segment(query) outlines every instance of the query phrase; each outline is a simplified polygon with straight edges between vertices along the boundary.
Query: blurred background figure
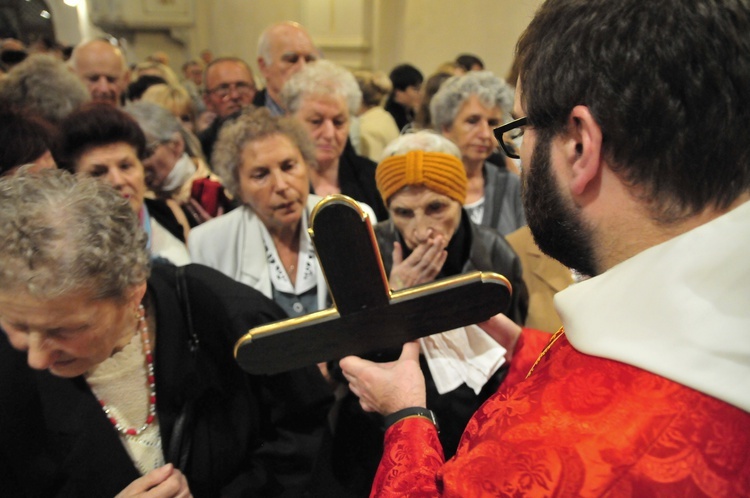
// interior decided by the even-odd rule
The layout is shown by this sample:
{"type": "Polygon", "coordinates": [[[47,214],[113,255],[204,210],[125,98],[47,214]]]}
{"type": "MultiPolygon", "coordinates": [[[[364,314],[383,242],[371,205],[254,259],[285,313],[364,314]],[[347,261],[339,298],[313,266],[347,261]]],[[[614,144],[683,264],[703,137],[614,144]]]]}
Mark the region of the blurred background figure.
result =
{"type": "Polygon", "coordinates": [[[123,103],[122,98],[130,78],[127,62],[120,48],[115,46],[108,41],[100,39],[82,42],[75,47],[68,62],[73,71],[85,84],[93,100],[99,102],[103,102],[119,107],[123,103]]]}
{"type": "Polygon", "coordinates": [[[194,84],[197,88],[201,88],[203,84],[203,66],[200,61],[194,60],[187,60],[182,66],[183,78],[183,82],[190,82],[194,84]]]}
{"type": "Polygon", "coordinates": [[[206,115],[210,118],[213,114],[213,119],[207,127],[199,132],[198,136],[205,156],[210,162],[214,144],[222,125],[245,107],[250,106],[256,93],[256,86],[252,71],[248,64],[242,59],[234,57],[223,57],[212,60],[206,68],[204,78],[205,88],[203,94],[203,98],[206,108],[206,115]]]}
{"type": "Polygon", "coordinates": [[[257,62],[265,82],[265,88],[256,94],[253,104],[257,107],[267,107],[273,115],[283,115],[285,111],[281,104],[280,94],[284,85],[292,75],[301,70],[305,65],[318,59],[319,53],[306,29],[298,23],[286,21],[272,25],[265,29],[259,38],[257,53],[257,62]]]}
{"type": "Polygon", "coordinates": [[[65,64],[52,56],[39,54],[31,56],[11,70],[0,82],[0,104],[16,109],[25,109],[54,124],[58,123],[70,113],[92,99],[81,81],[69,71],[65,64]]]}
{"type": "Polygon", "coordinates": [[[197,117],[201,115],[205,110],[205,104],[202,97],[203,87],[203,78],[204,66],[200,61],[192,59],[185,62],[182,66],[182,74],[181,83],[189,95],[193,102],[193,106],[197,117]]]}
{"type": "Polygon", "coordinates": [[[173,201],[180,205],[192,227],[218,216],[231,209],[231,202],[225,194],[219,177],[211,172],[204,160],[193,151],[191,143],[193,138],[178,119],[164,107],[144,100],[127,105],[123,110],[135,119],[145,135],[146,143],[150,144],[150,155],[142,160],[145,171],[145,182],[157,199],[173,201]]]}
{"type": "Polygon", "coordinates": [[[162,51],[157,51],[147,56],[146,60],[156,62],[161,64],[165,66],[169,66],[170,61],[167,53],[162,51]]]}
{"type": "Polygon", "coordinates": [[[429,77],[424,84],[423,95],[416,113],[414,121],[405,129],[418,131],[421,130],[434,129],[432,118],[430,111],[430,106],[432,99],[444,82],[451,78],[455,74],[451,72],[439,71],[429,77]]]}
{"type": "Polygon", "coordinates": [[[362,104],[358,115],[355,121],[357,130],[350,130],[350,136],[357,153],[376,162],[380,160],[385,146],[399,136],[399,130],[391,114],[386,111],[383,106],[385,100],[392,89],[392,85],[387,75],[383,72],[357,71],[354,75],[362,93],[362,104]]]}
{"type": "Polygon", "coordinates": [[[413,121],[415,113],[421,101],[421,89],[423,81],[423,75],[417,68],[409,64],[403,64],[397,66],[390,72],[389,77],[393,85],[393,89],[386,102],[384,107],[393,117],[399,130],[403,130],[407,125],[413,121]]]}
{"type": "Polygon", "coordinates": [[[338,193],[344,194],[371,207],[379,220],[387,219],[388,213],[379,197],[375,183],[375,173],[376,163],[364,157],[357,155],[348,139],[352,117],[358,113],[362,99],[362,94],[354,77],[348,70],[329,61],[321,60],[306,66],[290,78],[284,86],[281,95],[282,103],[289,113],[306,128],[315,145],[316,162],[311,171],[312,191],[321,196],[338,193]]]}
{"type": "Polygon", "coordinates": [[[146,198],[145,170],[142,161],[152,156],[159,144],[146,142],[143,132],[134,119],[122,111],[108,104],[91,103],[72,113],[61,124],[61,143],[56,156],[58,166],[69,171],[95,177],[115,188],[121,196],[127,199],[148,236],[148,246],[152,257],[166,260],[178,266],[188,264],[190,260],[185,243],[189,230],[189,224],[179,205],[173,202],[146,198]]]}
{"type": "Polygon", "coordinates": [[[154,74],[144,74],[128,84],[125,94],[123,96],[126,102],[136,102],[140,100],[145,92],[151,87],[155,85],[167,84],[166,80],[161,76],[154,74]]]}
{"type": "Polygon", "coordinates": [[[472,71],[481,71],[485,69],[484,63],[478,56],[471,54],[461,54],[456,58],[455,63],[458,68],[464,73],[472,71]]]}
{"type": "Polygon", "coordinates": [[[435,74],[442,73],[449,74],[450,76],[463,74],[463,69],[454,61],[448,61],[439,65],[435,70],[435,74]]]}
{"type": "MultiPolygon", "coordinates": [[[[148,87],[139,100],[145,102],[150,102],[162,106],[171,112],[180,122],[184,127],[192,133],[195,133],[196,125],[196,111],[191,98],[187,91],[181,86],[171,86],[167,84],[158,84],[148,87]]],[[[196,137],[196,145],[198,149],[194,150],[194,154],[203,156],[202,151],[196,137]]]]}
{"type": "Polygon", "coordinates": [[[13,110],[0,105],[0,141],[3,145],[0,149],[0,176],[12,175],[22,166],[26,166],[29,171],[36,172],[42,169],[52,169],[56,167],[51,151],[56,148],[57,138],[57,131],[55,127],[38,116],[22,110],[13,110]]]}
{"type": "Polygon", "coordinates": [[[213,54],[211,50],[209,49],[205,49],[200,52],[199,56],[201,60],[206,66],[212,62],[213,60],[213,54]]]}
{"type": "Polygon", "coordinates": [[[156,60],[147,60],[136,64],[131,71],[131,81],[136,81],[141,77],[147,75],[157,76],[163,79],[168,84],[175,86],[179,86],[180,84],[177,74],[167,65],[156,60]]]}
{"type": "Polygon", "coordinates": [[[487,161],[499,147],[492,130],[504,123],[510,117],[507,111],[512,105],[512,97],[503,81],[487,71],[473,71],[461,76],[456,76],[444,82],[431,101],[430,108],[434,128],[459,147],[468,178],[468,189],[465,207],[473,222],[496,229],[500,234],[505,235],[526,224],[520,193],[520,177],[508,171],[508,164],[515,164],[503,155],[499,165],[487,161]]]}

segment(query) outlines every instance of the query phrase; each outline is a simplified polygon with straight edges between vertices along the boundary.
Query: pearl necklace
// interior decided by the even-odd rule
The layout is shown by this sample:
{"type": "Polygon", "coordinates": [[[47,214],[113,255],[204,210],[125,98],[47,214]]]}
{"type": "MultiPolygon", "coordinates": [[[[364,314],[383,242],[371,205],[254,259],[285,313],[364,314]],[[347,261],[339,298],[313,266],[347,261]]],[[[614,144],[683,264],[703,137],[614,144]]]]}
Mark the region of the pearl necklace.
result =
{"type": "Polygon", "coordinates": [[[151,349],[148,328],[145,318],[145,310],[143,305],[139,305],[138,314],[138,318],[139,322],[138,326],[143,346],[143,351],[146,359],[147,373],[147,378],[149,386],[149,404],[148,415],[143,425],[138,428],[126,428],[121,425],[111,413],[110,409],[105,402],[97,397],[98,400],[109,420],[117,431],[123,435],[132,436],[139,436],[155,420],[156,414],[156,397],[155,382],[152,351],[151,349]]]}

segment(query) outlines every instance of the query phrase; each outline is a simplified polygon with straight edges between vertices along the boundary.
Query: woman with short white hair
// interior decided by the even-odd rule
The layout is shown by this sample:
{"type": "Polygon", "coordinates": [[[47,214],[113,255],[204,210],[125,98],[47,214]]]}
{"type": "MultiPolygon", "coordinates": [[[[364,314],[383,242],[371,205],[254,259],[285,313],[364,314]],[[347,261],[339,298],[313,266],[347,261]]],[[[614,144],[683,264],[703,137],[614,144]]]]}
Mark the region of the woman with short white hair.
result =
{"type": "Polygon", "coordinates": [[[312,191],[321,196],[339,193],[349,196],[372,207],[378,219],[385,219],[389,215],[378,195],[374,180],[376,163],[357,154],[348,139],[352,119],[359,111],[362,99],[362,93],[352,73],[330,61],[321,60],[308,64],[285,83],[281,93],[282,106],[306,128],[315,145],[316,165],[312,167],[310,172],[312,191]]]}
{"type": "MultiPolygon", "coordinates": [[[[498,143],[493,134],[493,129],[503,124],[509,114],[514,99],[505,82],[488,71],[472,71],[460,76],[455,76],[446,81],[432,99],[430,107],[434,128],[458,146],[468,178],[468,189],[465,208],[475,223],[494,228],[504,236],[527,224],[521,201],[519,176],[509,172],[505,164],[495,165],[487,160],[498,149],[498,143]]],[[[503,163],[507,156],[501,156],[503,163]]]]}

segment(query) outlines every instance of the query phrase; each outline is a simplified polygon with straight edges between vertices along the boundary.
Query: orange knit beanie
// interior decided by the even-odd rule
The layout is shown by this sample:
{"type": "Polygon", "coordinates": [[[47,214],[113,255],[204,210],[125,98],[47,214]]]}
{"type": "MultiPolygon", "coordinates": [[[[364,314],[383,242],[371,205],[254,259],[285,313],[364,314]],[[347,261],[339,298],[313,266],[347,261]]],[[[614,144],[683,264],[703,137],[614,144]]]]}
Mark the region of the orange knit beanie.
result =
{"type": "Polygon", "coordinates": [[[468,181],[462,161],[451,154],[435,152],[411,151],[405,154],[388,157],[379,164],[376,171],[376,184],[382,198],[387,205],[391,197],[404,187],[412,185],[423,185],[430,189],[454,199],[463,205],[467,194],[468,181]]]}

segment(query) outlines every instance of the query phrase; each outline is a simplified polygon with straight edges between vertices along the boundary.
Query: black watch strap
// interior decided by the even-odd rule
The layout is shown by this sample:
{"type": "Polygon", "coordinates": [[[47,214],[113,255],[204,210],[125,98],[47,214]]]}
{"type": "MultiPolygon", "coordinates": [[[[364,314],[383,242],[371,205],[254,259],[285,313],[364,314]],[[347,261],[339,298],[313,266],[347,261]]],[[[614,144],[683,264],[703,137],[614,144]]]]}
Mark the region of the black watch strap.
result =
{"type": "Polygon", "coordinates": [[[421,417],[430,420],[435,426],[438,432],[440,431],[438,422],[434,412],[426,408],[418,407],[410,407],[398,411],[384,417],[385,428],[387,429],[392,425],[401,420],[413,417],[421,417]]]}

